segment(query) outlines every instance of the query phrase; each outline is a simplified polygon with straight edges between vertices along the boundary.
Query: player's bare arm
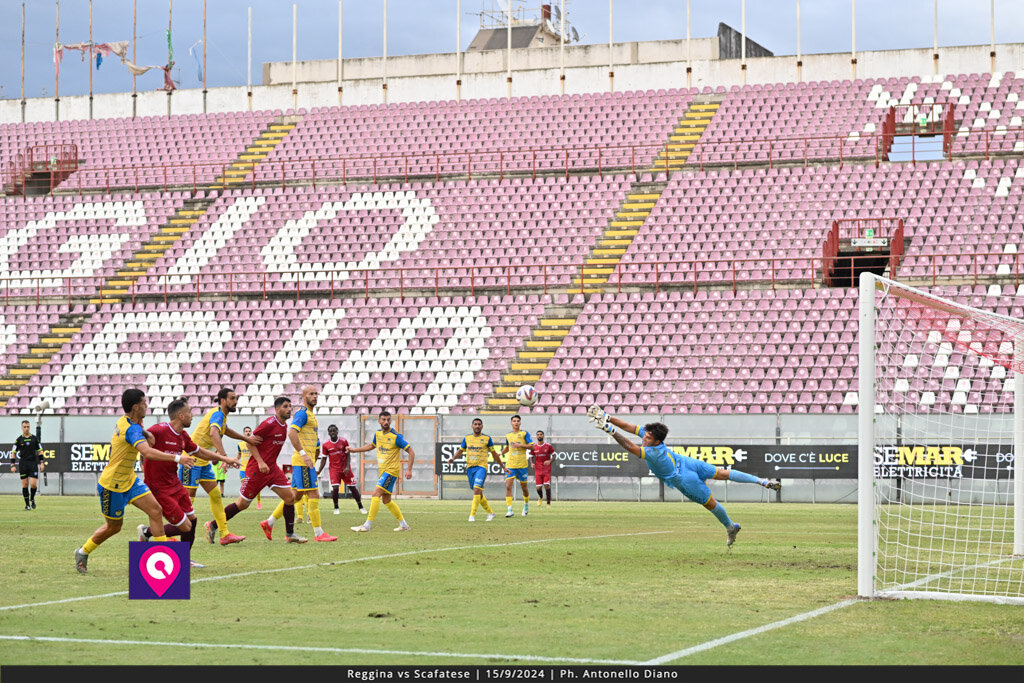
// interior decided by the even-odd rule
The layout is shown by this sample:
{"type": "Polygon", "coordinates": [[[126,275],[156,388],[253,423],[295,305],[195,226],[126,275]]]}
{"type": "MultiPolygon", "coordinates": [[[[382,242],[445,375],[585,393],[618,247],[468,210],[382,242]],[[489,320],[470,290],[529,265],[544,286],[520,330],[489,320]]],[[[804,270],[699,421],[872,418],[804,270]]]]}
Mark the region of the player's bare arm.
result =
{"type": "Polygon", "coordinates": [[[262,442],[262,437],[254,434],[247,436],[237,432],[231,428],[225,427],[223,432],[225,436],[236,440],[245,442],[251,446],[257,445],[262,442]]]}
{"type": "Polygon", "coordinates": [[[405,475],[406,479],[412,479],[412,473],[415,456],[415,452],[410,445],[406,450],[408,454],[408,458],[407,467],[405,475]]]}
{"type": "Polygon", "coordinates": [[[498,453],[495,449],[491,449],[490,452],[494,461],[499,465],[506,474],[509,472],[503,461],[498,453]]]}
{"type": "Polygon", "coordinates": [[[251,457],[255,458],[259,470],[261,474],[265,474],[269,472],[269,467],[263,459],[259,452],[258,446],[251,445],[250,452],[251,457]]]}
{"type": "Polygon", "coordinates": [[[624,435],[618,432],[612,432],[611,435],[614,440],[621,446],[630,453],[638,457],[642,457],[642,447],[624,436],[624,435]]]}
{"type": "Polygon", "coordinates": [[[367,452],[372,450],[376,447],[371,443],[369,443],[361,447],[355,448],[350,447],[349,450],[350,453],[358,453],[367,452]]]}
{"type": "Polygon", "coordinates": [[[235,468],[240,467],[241,460],[238,457],[223,455],[217,452],[203,448],[199,448],[197,452],[199,456],[207,460],[221,462],[235,468]]]}
{"type": "Polygon", "coordinates": [[[299,453],[306,467],[315,468],[315,463],[301,445],[297,429],[289,428],[288,435],[289,440],[295,451],[295,452],[299,453]]]}
{"type": "Polygon", "coordinates": [[[156,461],[171,461],[179,463],[187,467],[191,467],[194,463],[194,458],[186,454],[172,454],[163,452],[158,450],[146,443],[140,442],[137,447],[138,452],[144,457],[156,461]]]}
{"type": "Polygon", "coordinates": [[[461,447],[456,450],[456,451],[453,456],[449,458],[449,461],[459,460],[458,459],[463,456],[464,452],[464,451],[461,447]]]}

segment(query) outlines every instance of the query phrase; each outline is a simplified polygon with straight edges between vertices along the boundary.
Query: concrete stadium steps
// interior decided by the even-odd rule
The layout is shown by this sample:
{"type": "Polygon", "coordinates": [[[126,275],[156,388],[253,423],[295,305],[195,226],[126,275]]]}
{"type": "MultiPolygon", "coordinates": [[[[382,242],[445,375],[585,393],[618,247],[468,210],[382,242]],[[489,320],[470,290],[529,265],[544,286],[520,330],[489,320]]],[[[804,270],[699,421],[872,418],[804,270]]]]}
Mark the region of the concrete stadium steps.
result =
{"type": "Polygon", "coordinates": [[[218,176],[208,189],[217,189],[227,187],[237,186],[245,182],[246,178],[255,172],[256,167],[279,145],[296,126],[301,117],[295,116],[278,116],[256,139],[252,141],[233,163],[227,166],[222,175],[218,176]]]}
{"type": "Polygon", "coordinates": [[[667,186],[667,181],[645,182],[638,181],[633,183],[625,199],[586,259],[579,275],[573,279],[573,287],[567,291],[571,294],[589,294],[603,291],[603,287],[615,271],[616,267],[655,206],[667,186]]]}
{"type": "Polygon", "coordinates": [[[663,149],[659,154],[650,170],[656,172],[669,172],[681,169],[685,166],[691,153],[716,114],[722,102],[695,102],[690,105],[663,149]]]}
{"type": "Polygon", "coordinates": [[[523,384],[534,384],[540,380],[541,376],[571,330],[583,309],[582,303],[577,305],[549,306],[521,348],[498,384],[494,386],[492,392],[485,400],[481,413],[492,414],[515,414],[521,407],[515,397],[516,390],[523,384]]]}
{"type": "Polygon", "coordinates": [[[65,314],[44,334],[29,348],[29,352],[18,357],[13,365],[9,366],[5,375],[0,378],[0,398],[6,406],[15,395],[71,340],[73,336],[81,330],[89,316],[65,314]]]}

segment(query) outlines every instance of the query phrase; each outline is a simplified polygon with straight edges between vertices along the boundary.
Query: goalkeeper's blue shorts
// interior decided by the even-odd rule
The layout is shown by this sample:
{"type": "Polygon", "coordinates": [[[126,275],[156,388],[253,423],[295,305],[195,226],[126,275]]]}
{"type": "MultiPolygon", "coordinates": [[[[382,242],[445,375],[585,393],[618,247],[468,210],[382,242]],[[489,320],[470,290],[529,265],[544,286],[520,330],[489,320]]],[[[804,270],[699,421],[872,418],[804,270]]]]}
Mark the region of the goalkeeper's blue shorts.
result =
{"type": "Polygon", "coordinates": [[[471,488],[483,488],[487,473],[487,468],[480,466],[467,467],[466,475],[471,488]]]}
{"type": "Polygon", "coordinates": [[[665,479],[665,483],[681,491],[687,498],[702,505],[707,503],[710,499],[712,494],[705,481],[714,477],[717,471],[716,467],[705,462],[684,456],[677,456],[679,459],[675,475],[665,479]]]}

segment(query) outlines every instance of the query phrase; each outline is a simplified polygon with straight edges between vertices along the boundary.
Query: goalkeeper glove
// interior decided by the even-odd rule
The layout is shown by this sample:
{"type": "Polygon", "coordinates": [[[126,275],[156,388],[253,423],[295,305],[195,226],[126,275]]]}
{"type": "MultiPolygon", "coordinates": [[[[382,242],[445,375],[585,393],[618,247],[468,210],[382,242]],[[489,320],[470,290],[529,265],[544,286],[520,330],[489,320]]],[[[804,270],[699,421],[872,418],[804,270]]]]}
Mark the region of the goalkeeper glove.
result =
{"type": "Polygon", "coordinates": [[[599,430],[605,432],[611,435],[615,433],[615,427],[605,419],[604,421],[598,421],[594,426],[599,430]]]}
{"type": "Polygon", "coordinates": [[[603,429],[608,425],[609,415],[599,406],[595,404],[589,407],[587,411],[588,420],[595,423],[598,428],[603,429]]]}

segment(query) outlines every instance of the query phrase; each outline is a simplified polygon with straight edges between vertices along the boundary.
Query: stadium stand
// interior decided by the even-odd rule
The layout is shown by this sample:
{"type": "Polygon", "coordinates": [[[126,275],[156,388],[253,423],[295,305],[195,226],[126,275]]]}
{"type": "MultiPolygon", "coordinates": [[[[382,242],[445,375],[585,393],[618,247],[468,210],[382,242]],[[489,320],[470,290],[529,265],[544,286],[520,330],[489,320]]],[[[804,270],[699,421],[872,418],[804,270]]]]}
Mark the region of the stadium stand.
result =
{"type": "MultiPolygon", "coordinates": [[[[1009,73],[758,85],[741,87],[322,108],[310,111],[219,114],[48,124],[5,124],[0,130],[0,160],[8,162],[32,144],[61,142],[79,146],[79,169],[48,197],[4,197],[4,377],[0,381],[5,413],[24,412],[37,397],[49,398],[55,411],[111,415],[123,385],[149,386],[157,407],[179,393],[209,396],[223,383],[243,389],[242,411],[260,413],[273,396],[312,380],[322,384],[327,409],[343,413],[383,404],[414,414],[509,410],[517,384],[535,382],[548,410],[571,413],[594,401],[623,413],[853,412],[856,404],[855,290],[829,285],[822,272],[822,249],[834,220],[902,220],[905,251],[888,273],[913,284],[949,283],[947,294],[1019,315],[1024,175],[1021,118],[1024,80],[1009,73]],[[913,134],[923,112],[929,136],[949,137],[944,161],[888,163],[894,133],[913,134]]],[[[944,394],[914,397],[923,406],[970,412],[980,391],[1006,391],[999,369],[936,350],[926,362],[960,365],[944,394]]]]}

